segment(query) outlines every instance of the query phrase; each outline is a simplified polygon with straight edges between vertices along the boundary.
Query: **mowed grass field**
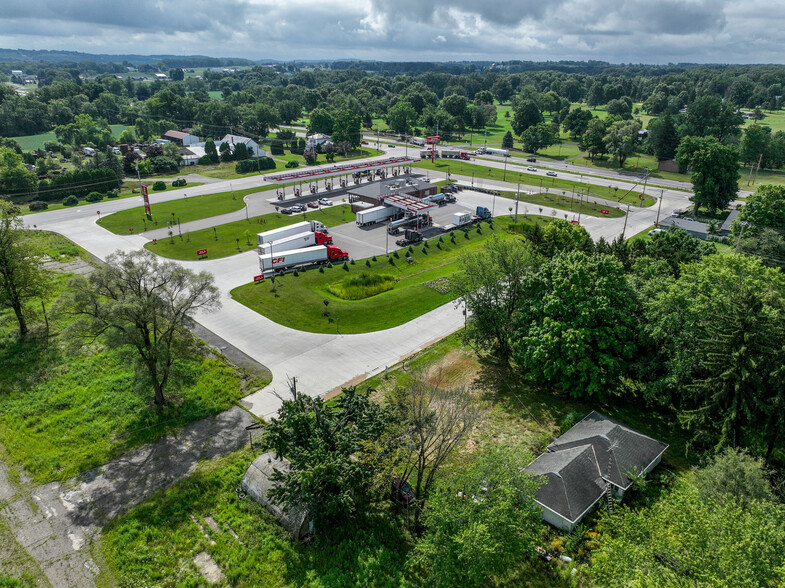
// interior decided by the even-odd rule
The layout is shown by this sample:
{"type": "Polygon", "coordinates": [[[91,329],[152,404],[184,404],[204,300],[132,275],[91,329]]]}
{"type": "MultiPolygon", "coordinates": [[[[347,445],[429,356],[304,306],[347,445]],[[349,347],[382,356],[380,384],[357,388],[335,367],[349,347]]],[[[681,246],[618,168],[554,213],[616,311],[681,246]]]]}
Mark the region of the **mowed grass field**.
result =
{"type": "MultiPolygon", "coordinates": [[[[454,232],[454,244],[449,234],[434,238],[411,247],[412,264],[406,261],[406,249],[398,250],[398,257],[379,255],[376,259],[358,260],[353,264],[338,264],[321,272],[317,269],[311,269],[298,275],[289,274],[259,283],[250,283],[234,289],[231,293],[234,299],[277,323],[299,330],[322,333],[362,333],[390,328],[409,321],[452,300],[453,296],[446,290],[446,279],[458,269],[457,261],[462,254],[483,251],[488,239],[494,235],[504,239],[515,237],[508,229],[513,223],[512,217],[500,217],[494,220],[492,228],[485,222],[472,227],[465,233],[459,230],[454,232]],[[390,275],[396,279],[393,289],[361,300],[344,300],[330,293],[327,286],[340,283],[348,276],[354,276],[362,273],[390,275]]],[[[519,214],[518,224],[548,223],[550,218],[519,214]]]]}
{"type": "Polygon", "coordinates": [[[184,260],[196,260],[201,257],[196,255],[196,250],[207,249],[208,253],[206,259],[221,258],[257,248],[257,233],[308,220],[317,220],[328,226],[335,226],[351,221],[353,217],[350,205],[337,205],[318,209],[309,209],[305,214],[286,215],[279,213],[272,213],[243,220],[223,224],[210,228],[185,233],[181,236],[177,234],[176,228],[171,239],[160,239],[156,242],[147,242],[145,248],[163,257],[184,260]]]}
{"type": "MultiPolygon", "coordinates": [[[[166,227],[168,223],[172,221],[183,223],[219,215],[242,209],[245,205],[243,197],[247,195],[274,189],[274,185],[198,196],[186,197],[176,200],[151,204],[152,221],[146,220],[143,206],[121,211],[102,217],[99,222],[100,226],[116,234],[140,233],[149,230],[166,227]]],[[[155,193],[151,192],[151,200],[155,193]]]]}
{"type": "MultiPolygon", "coordinates": [[[[46,142],[57,142],[57,138],[54,131],[33,135],[14,137],[9,137],[18,142],[23,151],[30,151],[38,149],[43,149],[46,142]]],[[[113,137],[118,138],[124,129],[129,128],[133,130],[133,127],[121,124],[109,125],[113,137]]]]}

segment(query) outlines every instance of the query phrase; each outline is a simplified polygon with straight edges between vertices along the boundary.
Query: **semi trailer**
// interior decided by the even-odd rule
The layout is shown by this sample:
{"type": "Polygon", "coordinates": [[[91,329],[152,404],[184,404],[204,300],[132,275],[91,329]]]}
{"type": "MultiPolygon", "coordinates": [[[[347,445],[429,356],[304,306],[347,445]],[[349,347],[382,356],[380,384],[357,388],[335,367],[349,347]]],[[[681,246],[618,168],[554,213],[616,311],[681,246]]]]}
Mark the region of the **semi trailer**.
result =
{"type": "Polygon", "coordinates": [[[490,154],[497,155],[501,155],[505,157],[509,157],[509,154],[510,156],[509,150],[504,149],[490,148],[485,148],[485,153],[490,154]]]}
{"type": "Polygon", "coordinates": [[[356,214],[356,224],[359,226],[368,226],[394,217],[402,213],[401,209],[391,206],[378,206],[366,210],[358,211],[356,214]]]}
{"type": "Polygon", "coordinates": [[[260,270],[264,273],[293,268],[306,265],[323,264],[330,262],[338,262],[348,260],[348,253],[335,246],[327,245],[303,248],[262,255],[259,255],[260,270]]]}
{"type": "Polygon", "coordinates": [[[265,243],[281,240],[287,237],[308,231],[313,232],[318,230],[326,234],[328,232],[326,226],[318,221],[312,220],[297,223],[257,234],[257,242],[259,246],[265,243]]]}
{"type": "Polygon", "coordinates": [[[262,244],[259,248],[259,253],[263,255],[277,252],[286,251],[319,245],[332,245],[333,241],[332,237],[320,231],[312,232],[308,231],[278,240],[262,244]]]}
{"type": "Polygon", "coordinates": [[[454,213],[452,219],[452,223],[444,226],[445,233],[459,228],[463,226],[479,222],[480,221],[490,219],[492,215],[491,211],[485,207],[477,207],[474,214],[469,211],[454,213]]]}

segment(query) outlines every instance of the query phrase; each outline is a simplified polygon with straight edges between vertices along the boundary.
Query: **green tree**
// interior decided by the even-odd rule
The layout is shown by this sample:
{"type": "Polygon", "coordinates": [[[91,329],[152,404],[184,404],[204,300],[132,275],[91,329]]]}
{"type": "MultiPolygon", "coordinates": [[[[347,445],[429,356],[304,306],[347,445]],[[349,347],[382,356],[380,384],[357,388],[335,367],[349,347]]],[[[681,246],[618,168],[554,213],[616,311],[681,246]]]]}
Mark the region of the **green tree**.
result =
{"type": "Polygon", "coordinates": [[[711,139],[704,142],[702,146],[689,157],[689,164],[692,169],[691,179],[693,186],[694,195],[691,199],[694,204],[694,214],[701,206],[711,211],[725,209],[732,200],[736,198],[738,190],[739,171],[738,154],[734,147],[721,145],[718,141],[711,139]]]}
{"type": "Polygon", "coordinates": [[[246,119],[244,122],[246,128],[261,137],[266,137],[270,130],[280,124],[281,118],[277,109],[267,104],[256,102],[247,113],[246,119]]]}
{"type": "Polygon", "coordinates": [[[538,267],[541,261],[529,244],[519,240],[502,240],[491,238],[485,251],[462,256],[458,263],[458,270],[450,280],[451,293],[464,301],[467,317],[467,326],[463,333],[464,339],[480,350],[489,350],[507,358],[511,352],[510,341],[513,332],[512,318],[528,298],[525,285],[526,276],[538,267]]]}
{"type": "Polygon", "coordinates": [[[219,160],[218,152],[214,142],[212,139],[208,139],[205,143],[205,152],[206,156],[210,158],[213,163],[217,163],[219,160]]]}
{"type": "Polygon", "coordinates": [[[587,151],[593,160],[598,153],[601,159],[606,152],[606,144],[604,139],[607,129],[606,123],[602,120],[598,118],[593,118],[588,124],[586,129],[581,138],[581,148],[587,151]]]}
{"type": "Polygon", "coordinates": [[[290,384],[291,398],[285,398],[276,418],[271,419],[265,428],[262,443],[290,462],[290,469],[285,472],[277,471],[272,480],[277,482],[270,491],[271,498],[284,505],[305,507],[313,518],[316,535],[324,534],[337,525],[341,524],[367,504],[372,480],[376,472],[371,469],[357,457],[365,447],[380,438],[388,422],[388,413],[371,400],[369,391],[361,392],[352,387],[344,390],[333,402],[326,403],[318,396],[313,398],[297,390],[294,380],[290,384]]]}
{"type": "Polygon", "coordinates": [[[589,124],[593,117],[591,111],[578,107],[578,108],[571,110],[563,120],[562,123],[564,130],[569,132],[573,138],[581,137],[587,129],[589,124]]]}
{"type": "Polygon", "coordinates": [[[785,187],[765,184],[758,187],[755,192],[749,197],[739,213],[739,220],[748,222],[749,226],[744,234],[753,233],[763,228],[768,228],[780,231],[785,231],[785,187]]]}
{"type": "Polygon", "coordinates": [[[362,138],[361,125],[361,117],[349,110],[344,109],[336,113],[334,117],[333,136],[334,143],[338,145],[343,142],[349,142],[352,148],[356,148],[360,146],[362,138]]]}
{"type": "Polygon", "coordinates": [[[754,165],[758,163],[768,151],[771,138],[771,127],[754,123],[744,129],[739,145],[739,157],[745,165],[754,165]]]}
{"type": "Polygon", "coordinates": [[[510,99],[513,95],[513,89],[510,80],[507,76],[499,77],[493,84],[491,91],[500,104],[502,104],[510,99]]]}
{"type": "Polygon", "coordinates": [[[296,100],[283,100],[276,105],[282,122],[286,124],[299,119],[302,111],[301,105],[296,100]]]}
{"type": "Polygon", "coordinates": [[[503,137],[502,142],[502,148],[507,149],[513,148],[514,144],[512,133],[508,130],[503,137]]]}
{"type": "Polygon", "coordinates": [[[617,121],[610,126],[603,139],[607,152],[616,157],[619,163],[619,167],[623,167],[627,157],[633,153],[637,144],[638,134],[641,124],[637,121],[617,121]]]}
{"type": "Polygon", "coordinates": [[[724,142],[732,137],[738,136],[743,119],[736,106],[728,102],[724,102],[717,96],[706,95],[696,98],[694,102],[687,107],[686,124],[686,130],[685,134],[699,137],[712,136],[720,142],[724,142]]]}
{"type": "Polygon", "coordinates": [[[0,200],[0,307],[12,309],[18,322],[20,336],[25,337],[29,331],[26,318],[25,304],[29,299],[42,297],[46,294],[47,276],[41,265],[40,257],[30,241],[19,217],[20,209],[8,201],[0,200]]]}
{"type": "Polygon", "coordinates": [[[675,157],[680,141],[679,133],[672,115],[666,115],[661,117],[654,119],[649,123],[648,130],[648,138],[651,150],[656,157],[663,159],[671,159],[675,157]]]}
{"type": "Polygon", "coordinates": [[[537,103],[531,99],[522,99],[518,98],[513,103],[514,116],[511,125],[513,131],[516,135],[520,136],[530,127],[543,122],[543,116],[537,103]]]}
{"type": "Polygon", "coordinates": [[[115,252],[108,257],[105,265],[99,267],[87,277],[75,276],[69,283],[69,295],[61,301],[62,311],[80,318],[70,328],[75,338],[93,341],[103,334],[107,344],[112,347],[129,345],[136,349],[142,372],[146,374],[154,390],[154,403],[160,405],[165,403],[164,392],[174,365],[179,358],[190,351],[189,344],[193,339],[187,329],[193,325],[193,315],[200,311],[212,311],[220,306],[218,291],[214,285],[212,275],[206,272],[195,273],[173,262],[160,262],[156,255],[146,250],[139,250],[131,253],[115,252]]]}
{"type": "Polygon", "coordinates": [[[622,265],[611,256],[589,255],[580,251],[560,252],[529,278],[528,298],[514,318],[516,329],[513,356],[528,378],[540,384],[558,387],[577,397],[594,397],[602,401],[618,386],[619,378],[627,372],[627,365],[636,355],[636,296],[626,279],[622,265]]]}
{"type": "Polygon", "coordinates": [[[539,511],[533,499],[540,485],[536,478],[525,473],[524,468],[533,457],[517,447],[490,445],[468,463],[443,481],[435,490],[423,516],[425,532],[416,545],[410,557],[411,564],[423,571],[428,585],[439,587],[468,587],[489,585],[494,577],[504,576],[510,569],[518,567],[522,559],[528,559],[541,539],[542,529],[539,511]]]}
{"type": "Polygon", "coordinates": [[[0,147],[0,195],[12,197],[22,197],[35,194],[38,182],[36,174],[27,170],[23,163],[22,157],[12,149],[5,147],[0,147]]]}
{"type": "Polygon", "coordinates": [[[522,143],[525,150],[534,153],[541,149],[546,148],[558,142],[558,127],[553,124],[545,122],[541,122],[525,130],[521,136],[522,143]]]}
{"type": "Polygon", "coordinates": [[[754,501],[775,501],[775,495],[771,486],[770,477],[771,472],[767,471],[762,460],[750,456],[746,451],[729,448],[725,448],[722,452],[715,455],[706,466],[695,470],[693,474],[693,481],[699,493],[715,502],[735,502],[748,509],[754,501]]]}
{"type": "Polygon", "coordinates": [[[308,135],[321,133],[330,135],[333,131],[334,120],[332,114],[325,108],[320,106],[311,111],[307,129],[308,135]]]}
{"type": "Polygon", "coordinates": [[[393,131],[402,135],[406,135],[410,133],[411,127],[417,119],[417,115],[415,110],[411,103],[405,100],[400,100],[387,110],[387,122],[389,126],[393,131]]]}

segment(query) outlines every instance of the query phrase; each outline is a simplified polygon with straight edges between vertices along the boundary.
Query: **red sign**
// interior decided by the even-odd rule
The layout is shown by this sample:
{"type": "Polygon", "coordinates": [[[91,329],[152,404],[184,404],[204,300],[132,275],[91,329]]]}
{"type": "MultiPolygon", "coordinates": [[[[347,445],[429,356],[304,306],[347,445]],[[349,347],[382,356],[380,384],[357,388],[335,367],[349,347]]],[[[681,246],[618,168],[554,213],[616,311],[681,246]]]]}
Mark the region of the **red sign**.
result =
{"type": "Polygon", "coordinates": [[[200,249],[196,251],[197,256],[203,256],[207,255],[207,249],[200,249]]]}
{"type": "Polygon", "coordinates": [[[141,185],[141,191],[143,198],[144,202],[145,212],[149,216],[151,213],[147,187],[146,185],[141,185]]]}
{"type": "Polygon", "coordinates": [[[264,281],[265,278],[263,273],[259,275],[255,275],[253,279],[254,279],[254,282],[259,282],[264,281]]]}
{"type": "Polygon", "coordinates": [[[601,213],[606,215],[609,214],[609,210],[607,209],[601,209],[601,213]]]}
{"type": "Polygon", "coordinates": [[[575,225],[579,224],[577,220],[573,220],[569,222],[573,223],[571,224],[577,224],[575,225]]]}

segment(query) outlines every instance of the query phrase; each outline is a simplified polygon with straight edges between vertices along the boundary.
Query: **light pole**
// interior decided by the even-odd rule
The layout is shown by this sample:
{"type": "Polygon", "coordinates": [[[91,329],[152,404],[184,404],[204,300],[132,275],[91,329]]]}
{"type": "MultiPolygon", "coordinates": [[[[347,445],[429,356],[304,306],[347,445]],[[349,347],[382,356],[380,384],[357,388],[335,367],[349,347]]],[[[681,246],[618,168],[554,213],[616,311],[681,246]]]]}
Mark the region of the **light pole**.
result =
{"type": "Polygon", "coordinates": [[[579,207],[578,224],[580,225],[581,214],[582,210],[582,200],[583,190],[581,190],[581,192],[579,194],[579,207]]]}
{"type": "Polygon", "coordinates": [[[659,221],[660,213],[664,191],[665,190],[661,190],[661,196],[659,201],[658,208],[657,216],[655,225],[659,228],[659,221]]]}
{"type": "Polygon", "coordinates": [[[504,168],[503,177],[503,181],[506,181],[506,172],[507,162],[508,158],[506,156],[504,159],[504,168]]]}
{"type": "MultiPolygon", "coordinates": [[[[515,193],[515,209],[514,224],[517,224],[518,209],[519,201],[519,191],[515,193]]],[[[518,186],[518,191],[519,189],[520,191],[519,185],[518,186]]]]}

